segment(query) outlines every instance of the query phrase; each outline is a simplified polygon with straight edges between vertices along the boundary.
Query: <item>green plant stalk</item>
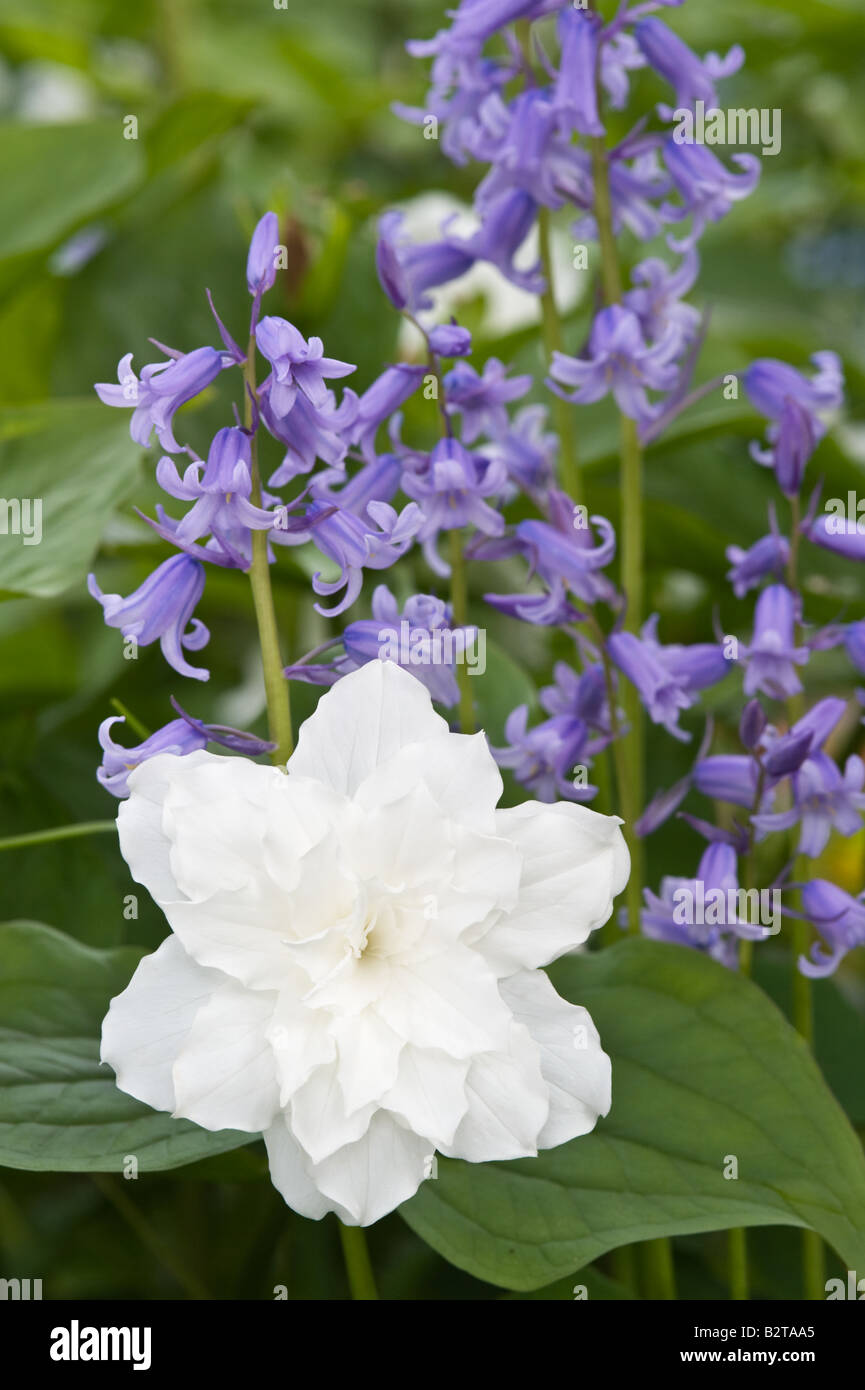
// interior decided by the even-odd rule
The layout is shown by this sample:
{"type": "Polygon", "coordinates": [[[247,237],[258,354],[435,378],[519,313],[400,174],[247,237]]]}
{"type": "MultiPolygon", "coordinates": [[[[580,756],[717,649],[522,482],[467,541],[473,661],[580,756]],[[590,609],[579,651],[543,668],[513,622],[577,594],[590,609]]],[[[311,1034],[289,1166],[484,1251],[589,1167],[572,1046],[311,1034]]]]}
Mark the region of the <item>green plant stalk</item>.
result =
{"type": "MultiPolygon", "coordinates": [[[[555,296],[555,282],[551,234],[551,217],[549,209],[541,205],[538,212],[539,250],[546,287],[541,297],[543,339],[547,357],[551,362],[553,353],[564,351],[564,338],[555,296]]],[[[557,395],[553,397],[553,412],[560,443],[559,476],[563,490],[575,501],[580,499],[580,478],[574,408],[565,400],[557,395]]]]}
{"type": "Polygon", "coordinates": [[[349,1227],[340,1222],[339,1229],[345,1265],[352,1299],[356,1301],[378,1301],[378,1295],[364,1231],[360,1226],[349,1227]]]}
{"type": "MultiPolygon", "coordinates": [[[[636,423],[621,413],[621,579],[627,602],[626,628],[638,631],[643,617],[644,591],[643,465],[642,454],[636,423]]],[[[626,898],[630,933],[638,935],[645,869],[644,842],[634,832],[634,809],[645,804],[645,715],[636,688],[625,682],[622,703],[629,729],[617,762],[620,797],[626,784],[629,789],[628,799],[622,801],[626,840],[631,856],[631,869],[626,898]]],[[[606,305],[622,302],[622,280],[615,237],[606,148],[603,136],[590,139],[594,192],[594,206],[601,257],[601,281],[606,305]]],[[[672,1247],[669,1239],[661,1237],[640,1246],[640,1255],[647,1297],[666,1300],[676,1298],[672,1247]]]]}
{"type": "Polygon", "coordinates": [[[671,1242],[667,1237],[660,1237],[640,1244],[639,1249],[643,1292],[646,1299],[657,1301],[675,1301],[676,1291],[671,1242]]]}
{"type": "MultiPolygon", "coordinates": [[[[792,1023],[813,1054],[814,1046],[814,1025],[812,981],[798,969],[799,956],[808,954],[811,938],[809,922],[793,918],[791,926],[790,939],[792,958],[792,1023]]],[[[822,1301],[825,1297],[825,1252],[822,1239],[817,1232],[806,1228],[802,1233],[802,1277],[804,1296],[808,1301],[822,1301]]],[[[791,543],[787,577],[790,590],[797,593],[801,511],[799,498],[794,496],[791,500],[791,543]]],[[[804,697],[800,693],[788,700],[788,717],[791,725],[804,714],[804,697]]],[[[810,875],[810,860],[805,856],[797,856],[794,870],[794,882],[803,883],[810,875]]],[[[798,646],[801,634],[797,623],[794,629],[794,646],[798,646]]]]}
{"type": "Polygon", "coordinates": [[[109,821],[86,822],[37,831],[0,839],[0,851],[54,842],[94,834],[116,832],[116,821],[109,821]]]}
{"type": "MultiPolygon", "coordinates": [[[[285,664],[281,653],[267,551],[267,532],[259,530],[252,530],[252,561],[249,573],[259,637],[268,716],[270,739],[276,746],[271,755],[272,763],[282,767],[291,755],[294,745],[290,701],[290,686],[283,673],[285,664]]],[[[244,415],[247,428],[251,427],[254,402],[256,398],[255,339],[251,336],[243,378],[246,386],[244,415]]],[[[261,507],[261,485],[256,439],[253,434],[251,442],[251,503],[257,507],[261,507]]]]}
{"type": "MultiPolygon", "coordinates": [[[[466,627],[468,618],[468,593],[466,567],[459,529],[451,529],[450,534],[450,550],[452,623],[455,628],[466,627]]],[[[461,732],[465,734],[476,733],[476,726],[470,674],[467,661],[456,663],[456,672],[459,691],[459,719],[461,732]]]]}

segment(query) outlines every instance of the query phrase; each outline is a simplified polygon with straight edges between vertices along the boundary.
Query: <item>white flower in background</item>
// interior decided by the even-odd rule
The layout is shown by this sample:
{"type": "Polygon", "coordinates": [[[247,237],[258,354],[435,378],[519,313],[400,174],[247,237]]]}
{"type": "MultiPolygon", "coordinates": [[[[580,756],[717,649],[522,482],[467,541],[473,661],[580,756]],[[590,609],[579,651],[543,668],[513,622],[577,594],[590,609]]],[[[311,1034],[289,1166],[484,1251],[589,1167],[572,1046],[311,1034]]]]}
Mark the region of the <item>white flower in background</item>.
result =
{"type": "Polygon", "coordinates": [[[141,963],[127,989],[113,1001],[103,1027],[102,1058],[114,1068],[120,1088],[150,1105],[206,1127],[264,1133],[273,1181],[291,1208],[314,1219],[334,1210],[346,1224],[371,1224],[410,1197],[431,1170],[433,1152],[477,1162],[525,1157],[589,1131],[610,1106],[610,1066],[587,1011],[561,1000],[540,967],[581,943],[606,920],[628,876],[628,856],[618,822],[572,802],[495,810],[503,784],[484,737],[452,734],[420,682],[391,662],[374,661],[336,683],[304,726],[287,772],[205,752],[156,756],[133,771],[118,818],[121,848],[131,870],[164,911],[174,934],[141,963]]]}

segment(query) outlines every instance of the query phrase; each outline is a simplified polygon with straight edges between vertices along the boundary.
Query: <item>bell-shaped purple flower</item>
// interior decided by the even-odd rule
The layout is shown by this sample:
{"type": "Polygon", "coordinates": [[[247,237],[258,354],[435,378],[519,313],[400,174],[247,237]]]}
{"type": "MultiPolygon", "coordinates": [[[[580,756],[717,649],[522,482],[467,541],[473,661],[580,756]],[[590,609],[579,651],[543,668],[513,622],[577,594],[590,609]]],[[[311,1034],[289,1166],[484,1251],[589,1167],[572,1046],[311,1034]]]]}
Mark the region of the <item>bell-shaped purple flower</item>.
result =
{"type": "Polygon", "coordinates": [[[694,106],[697,101],[703,101],[707,108],[717,107],[716,81],[736,73],[741,68],[745,57],[744,51],[738,43],[722,58],[711,52],[702,60],[665,24],[653,15],[639,20],[634,29],[634,37],[652,68],[675,89],[677,105],[682,108],[694,106]]]}
{"type": "Polygon", "coordinates": [[[130,772],[149,758],[164,753],[182,756],[205,747],[208,741],[207,735],[195,728],[184,719],[173,720],[137,745],[129,747],[114,742],[110,731],[115,724],[124,722],[123,716],[117,715],[104,719],[99,727],[98,738],[103,751],[103,761],[96,774],[100,784],[114,796],[124,798],[129,794],[128,779],[130,772]]]}
{"type": "Polygon", "coordinates": [[[737,598],[742,598],[750,589],[755,588],[768,576],[779,578],[783,575],[789,562],[790,548],[787,539],[779,534],[771,533],[762,538],[747,550],[735,545],[729,546],[726,551],[726,557],[732,565],[726,576],[737,598]]]}
{"type": "Polygon", "coordinates": [[[447,222],[442,230],[442,239],[436,242],[413,244],[402,235],[403,214],[394,211],[383,215],[379,223],[379,237],[376,253],[376,265],[381,286],[395,308],[413,313],[432,307],[433,302],[429,291],[461,277],[474,264],[475,256],[466,243],[447,235],[447,222]]]}
{"type": "Polygon", "coordinates": [[[422,513],[415,503],[411,503],[399,514],[387,502],[369,502],[363,516],[316,500],[306,511],[307,530],[292,537],[289,543],[296,544],[312,540],[322,554],[340,567],[339,577],[333,581],[325,581],[319,572],[313,576],[312,586],[316,594],[329,597],[344,588],[346,592],[337,605],[327,609],[316,603],[315,610],[330,618],[344,611],[357,599],[362,587],[364,568],[387,569],[408,550],[422,523],[422,513]]]}
{"type": "Polygon", "coordinates": [[[321,408],[328,403],[328,391],[325,379],[346,377],[357,369],[354,365],[324,356],[322,339],[314,336],[307,341],[291,323],[279,317],[267,316],[259,322],[255,331],[256,343],[259,350],[272,365],[272,373],[269,379],[269,408],[280,418],[289,414],[299,389],[314,407],[321,408]]]}
{"type": "Polygon", "coordinates": [[[427,333],[427,339],[430,350],[440,357],[449,358],[468,356],[472,350],[472,339],[470,331],[460,326],[455,322],[435,326],[427,333]]]}
{"type": "Polygon", "coordinates": [[[863,827],[862,812],[865,807],[865,764],[856,754],[847,759],[843,776],[833,759],[823,752],[814,752],[791,777],[794,797],[794,805],[786,811],[761,814],[752,819],[763,835],[800,826],[798,853],[813,858],[818,858],[826,847],[833,829],[843,836],[853,836],[863,827]]]}
{"type": "Polygon", "coordinates": [[[693,784],[696,789],[710,799],[750,808],[754,805],[759,779],[759,767],[751,756],[737,755],[712,755],[698,760],[694,767],[693,784]]]}
{"type": "Polygon", "coordinates": [[[593,12],[568,7],[562,10],[558,23],[558,32],[561,49],[559,70],[553,89],[553,101],[555,109],[564,129],[586,136],[603,136],[604,128],[599,116],[597,100],[597,71],[601,32],[603,25],[601,17],[593,12]]]}
{"type": "Polygon", "coordinates": [[[351,431],[351,440],[353,444],[359,445],[365,459],[370,463],[375,457],[375,441],[378,430],[382,423],[393,415],[415,393],[427,370],[425,366],[400,363],[387,368],[358,400],[356,412],[351,431]]]}
{"type": "Polygon", "coordinates": [[[132,353],[123,357],[118,366],[118,385],[97,382],[95,389],[101,401],[110,406],[133,409],[130,430],[131,438],[143,447],[149,446],[154,429],[162,449],[174,453],[181,452],[181,447],[174,437],[172,426],[174,414],[181,406],[201,393],[219,374],[224,366],[231,365],[231,358],[210,347],[201,347],[187,354],[182,354],[163,362],[144,366],[139,380],[131,369],[132,353]]]}
{"type": "Polygon", "coordinates": [[[156,475],[159,484],[171,497],[195,503],[173,531],[171,541],[182,549],[209,533],[230,547],[239,530],[270,530],[274,524],[274,514],[252,504],[250,500],[252,488],[250,443],[249,433],[238,427],[226,427],[214,436],[203,473],[201,461],[190,463],[181,479],[174,460],[164,455],[157,466],[156,475]]]}
{"type": "Polygon", "coordinates": [[[751,195],[760,179],[761,160],[755,155],[741,153],[732,155],[731,162],[742,171],[737,174],[730,172],[707,146],[700,144],[679,144],[671,138],[663,145],[665,164],[682,200],[682,206],[665,202],[659,211],[666,220],[676,222],[691,216],[692,224],[690,234],[682,239],[669,239],[672,248],[683,252],[701,237],[708,223],[714,223],[725,217],[734,203],[751,195]]]}
{"type": "Polygon", "coordinates": [[[631,274],[635,287],[623,296],[624,306],[636,314],[646,339],[655,342],[665,340],[671,331],[677,335],[682,349],[695,339],[699,330],[701,319],[700,312],[693,306],[683,302],[683,297],[695,284],[699,271],[699,259],[695,249],[689,249],[685,253],[679,265],[672,270],[661,257],[650,257],[636,266],[631,274]]]}
{"type": "Polygon", "coordinates": [[[209,680],[208,670],[192,667],[186,660],[182,649],[200,651],[209,639],[208,629],[198,619],[193,619],[190,631],[186,630],[205,586],[204,566],[183,553],[165,560],[127,599],[115,594],[103,594],[92,574],[88,576],[88,592],[102,604],[105,624],[119,629],[126,640],[133,639],[142,647],[159,640],[165,660],[180,674],[199,680],[209,680]]]}
{"type": "Polygon", "coordinates": [[[757,410],[768,419],[780,422],[786,401],[792,399],[813,415],[839,408],[843,401],[844,378],[840,358],[834,351],[822,351],[811,355],[816,371],[812,379],[783,361],[767,358],[755,360],[744,373],[743,382],[749,398],[757,410]]]}
{"type": "Polygon", "coordinates": [[[524,396],[531,387],[532,380],[529,374],[508,378],[508,369],[499,359],[491,358],[486,361],[481,375],[468,363],[460,362],[446,374],[443,382],[448,413],[461,415],[461,437],[466,444],[472,444],[482,433],[495,440],[503,437],[508,431],[507,404],[524,396]]]}
{"type": "Polygon", "coordinates": [[[424,543],[426,559],[438,573],[447,572],[433,547],[439,532],[473,527],[488,536],[500,536],[504,531],[504,517],[484,499],[499,495],[507,480],[502,462],[485,460],[469,451],[456,439],[447,436],[435,445],[430,455],[428,468],[424,474],[405,474],[403,481],[403,490],[421,505],[424,519],[417,536],[424,543]]]}
{"type": "Polygon", "coordinates": [[[678,726],[679,713],[694,702],[682,685],[659,658],[652,643],[643,641],[632,633],[620,632],[610,636],[607,645],[611,659],[636,688],[652,721],[662,725],[678,740],[687,741],[691,736],[678,726]]]}
{"type": "Polygon", "coordinates": [[[588,730],[582,720],[568,716],[556,716],[529,730],[527,706],[520,706],[509,715],[505,728],[507,747],[491,749],[499,765],[512,770],[517,781],[532,791],[537,800],[550,804],[560,797],[579,802],[592,800],[598,792],[596,787],[575,777],[575,769],[580,765],[586,766],[588,730]]]}
{"type": "Polygon", "coordinates": [[[523,491],[541,503],[555,480],[555,463],[558,447],[558,436],[547,429],[548,415],[547,408],[539,404],[522,407],[515,415],[506,432],[497,436],[493,443],[482,449],[487,457],[501,460],[505,465],[513,496],[523,491]]]}
{"type": "Polygon", "coordinates": [[[813,879],[803,885],[801,900],[803,914],[816,928],[823,940],[823,944],[814,942],[807,957],[800,956],[798,963],[801,973],[811,978],[821,978],[831,975],[848,952],[865,944],[865,893],[854,898],[837,885],[824,879],[813,879]]]}
{"type": "Polygon", "coordinates": [[[610,305],[596,316],[590,335],[587,358],[576,358],[554,351],[549,387],[565,399],[580,405],[600,400],[611,391],[621,411],[641,424],[649,424],[657,411],[657,406],[650,405],[646,388],[662,391],[672,389],[679,378],[674,360],[682,345],[679,332],[670,326],[660,342],[647,347],[636,313],[619,305],[610,305]],[[571,394],[561,390],[557,384],[575,388],[571,394]]]}
{"type": "Polygon", "coordinates": [[[645,906],[641,914],[641,930],[646,937],[701,950],[731,969],[736,969],[738,954],[738,923],[728,910],[730,895],[738,890],[737,855],[728,843],[717,842],[709,845],[702,856],[694,879],[667,877],[662,880],[660,896],[644,888],[645,906]]]}
{"type": "Polygon", "coordinates": [[[319,459],[332,469],[342,466],[349,447],[348,432],[356,417],[358,400],[352,391],[346,390],[342,401],[338,406],[334,394],[329,393],[322,407],[314,406],[302,392],[298,392],[287,415],[281,415],[273,409],[270,397],[272,377],[268,377],[259,390],[259,404],[262,421],[270,434],[286,446],[286,454],[281,464],[268,481],[270,486],[280,488],[299,475],[309,473],[319,459]]]}
{"type": "Polygon", "coordinates": [[[746,664],[744,687],[746,695],[751,696],[760,693],[779,699],[785,699],[801,691],[802,685],[794,667],[807,664],[809,656],[807,648],[795,646],[794,633],[797,611],[797,599],[785,585],[777,584],[764,589],[757,600],[751,645],[742,652],[742,659],[746,664]]]}

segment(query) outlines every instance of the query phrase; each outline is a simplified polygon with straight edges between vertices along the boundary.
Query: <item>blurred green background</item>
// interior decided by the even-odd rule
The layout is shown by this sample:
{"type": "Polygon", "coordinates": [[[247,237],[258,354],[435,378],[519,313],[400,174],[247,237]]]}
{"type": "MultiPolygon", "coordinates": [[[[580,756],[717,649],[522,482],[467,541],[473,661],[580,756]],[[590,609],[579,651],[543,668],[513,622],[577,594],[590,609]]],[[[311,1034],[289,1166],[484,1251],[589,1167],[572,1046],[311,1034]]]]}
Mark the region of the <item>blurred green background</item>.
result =
{"type": "MultiPolygon", "coordinates": [[[[398,353],[397,322],[374,277],[375,216],[385,207],[438,189],[469,202],[478,171],[454,169],[421,134],[389,113],[393,99],[422,104],[427,72],[404,53],[404,39],[430,35],[444,20],[441,0],[286,0],[168,0],[130,5],[99,0],[0,0],[0,495],[44,498],[43,543],[0,537],[0,836],[113,815],[115,803],[95,782],[96,728],[117,698],[151,729],[167,721],[171,693],[200,718],[264,729],[249,591],[241,575],[211,570],[199,613],[211,630],[207,686],[180,679],[151,647],[130,663],[83,584],[93,561],[103,591],[129,593],[169,551],[135,514],[157,501],[152,464],[128,439],[128,415],[98,405],[91,384],[114,379],[118,358],[153,359],[150,335],[183,351],[216,340],[203,289],[241,341],[249,308],[244,276],[247,238],[263,210],[277,210],[292,262],[266,306],[323,338],[327,353],[357,363],[360,390],[398,353]]],[[[865,465],[865,122],[862,0],[725,0],[723,7],[694,1],[668,19],[700,52],[744,44],[747,67],[724,87],[724,105],[782,108],[784,142],[755,195],[707,235],[697,302],[713,311],[700,379],[743,369],[754,355],[778,355],[801,367],[821,347],[842,352],[848,379],[848,416],[811,465],[829,497],[862,490],[865,465]]],[[[43,1278],[47,1297],[269,1297],[282,1284],[293,1298],[346,1297],[335,1225],[295,1219],[265,1180],[263,1149],[257,1146],[134,1184],[83,1175],[0,1173],[0,1273],[43,1278]]],[[[685,418],[647,460],[648,585],[666,640],[705,640],[717,609],[723,631],[747,637],[749,605],[734,602],[723,579],[727,544],[749,544],[763,534],[772,481],[746,457],[760,426],[745,402],[726,403],[716,394],[685,418]]],[[[4,854],[0,860],[0,918],[44,921],[90,945],[157,944],[166,928],[142,892],[138,920],[122,916],[131,881],[110,835],[4,854]]],[[[477,685],[485,726],[500,743],[505,715],[548,677],[555,655],[546,634],[475,609],[489,629],[489,672],[477,685]]],[[[372,1247],[386,1298],[501,1297],[445,1265],[393,1215],[372,1231],[372,1247]]],[[[862,1041],[862,981],[854,970],[818,989],[826,1022],[822,1059],[830,1081],[862,1125],[865,1106],[850,1039],[862,1041]]],[[[294,550],[279,557],[276,598],[288,648],[295,658],[335,630],[310,609],[311,558],[294,550]]],[[[589,509],[617,518],[614,421],[604,405],[579,416],[589,509]]],[[[865,583],[856,566],[810,553],[806,597],[813,620],[863,616],[865,583]]],[[[467,303],[462,316],[475,332],[476,365],[492,352],[541,378],[544,365],[535,326],[516,322],[494,337],[496,301],[467,303]]],[[[676,1241],[683,1297],[723,1296],[721,1238],[676,1241]]],[[[755,1232],[756,1296],[783,1297],[792,1277],[793,1231],[755,1232]]],[[[700,842],[675,822],[650,844],[650,877],[694,870],[700,842]]],[[[862,888],[863,838],[831,845],[823,870],[856,892],[862,888]]],[[[651,741],[650,790],[671,783],[691,755],[662,734],[651,741]]],[[[200,448],[229,415],[230,399],[215,388],[188,419],[188,435],[200,448]]],[[[853,689],[842,657],[827,653],[813,665],[813,691],[853,689]]],[[[735,729],[736,681],[712,695],[723,741],[735,729]]],[[[520,589],[523,573],[504,568],[472,576],[474,591],[520,589]]],[[[585,292],[566,322],[568,345],[575,351],[586,334],[591,296],[585,292]]],[[[437,584],[413,558],[392,579],[402,592],[437,584]]],[[[630,110],[646,110],[669,93],[641,74],[630,110]]],[[[425,438],[423,405],[408,414],[406,437],[425,438]]],[[[296,685],[297,718],[312,709],[316,693],[296,685]]],[[[589,1292],[615,1297],[599,1270],[589,1292]]],[[[855,723],[839,753],[858,746],[855,723]]],[[[370,584],[352,617],[366,615],[370,584]]]]}

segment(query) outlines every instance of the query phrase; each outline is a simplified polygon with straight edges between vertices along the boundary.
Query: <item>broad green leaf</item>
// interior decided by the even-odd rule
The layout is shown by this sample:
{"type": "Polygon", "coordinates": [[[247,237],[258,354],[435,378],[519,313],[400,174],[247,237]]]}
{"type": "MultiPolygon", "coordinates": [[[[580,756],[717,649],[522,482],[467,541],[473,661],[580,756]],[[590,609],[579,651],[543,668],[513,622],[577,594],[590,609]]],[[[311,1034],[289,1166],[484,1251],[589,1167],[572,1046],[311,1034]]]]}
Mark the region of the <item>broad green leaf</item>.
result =
{"type": "Polygon", "coordinates": [[[636,939],[604,951],[561,961],[552,973],[560,993],[590,1010],[613,1062],[613,1110],[591,1135],[526,1161],[478,1166],[441,1160],[437,1176],[400,1210],[412,1228],[450,1261],[479,1277],[508,1288],[526,1291],[546,1285],[621,1245],[650,1238],[744,1226],[777,1224],[814,1227],[852,1268],[865,1268],[865,1161],[859,1142],[801,1039],[757,986],[696,952],[636,939]],[[723,1178],[728,1155],[738,1159],[738,1180],[723,1178]]]}
{"type": "Polygon", "coordinates": [[[34,1171],[122,1171],[126,1155],[136,1156],[140,1173],[169,1169],[236,1148],[250,1141],[250,1135],[228,1130],[212,1134],[195,1125],[152,1110],[118,1090],[111,1069],[99,1063],[100,1027],[111,998],[124,989],[142,953],[136,946],[96,951],[43,924],[17,921],[0,925],[0,1165],[34,1171]]]}
{"type": "Polygon", "coordinates": [[[105,522],[116,506],[128,495],[136,477],[141,450],[129,438],[128,412],[111,410],[100,403],[73,400],[0,410],[0,592],[48,597],[62,592],[82,580],[97,547],[105,522]],[[36,523],[36,504],[41,504],[41,540],[36,523]]]}
{"type": "Polygon", "coordinates": [[[3,189],[4,215],[0,229],[0,259],[54,244],[81,221],[115,202],[139,182],[143,164],[137,141],[124,138],[122,122],[120,118],[79,124],[31,125],[7,123],[0,126],[0,185],[3,189]]]}

